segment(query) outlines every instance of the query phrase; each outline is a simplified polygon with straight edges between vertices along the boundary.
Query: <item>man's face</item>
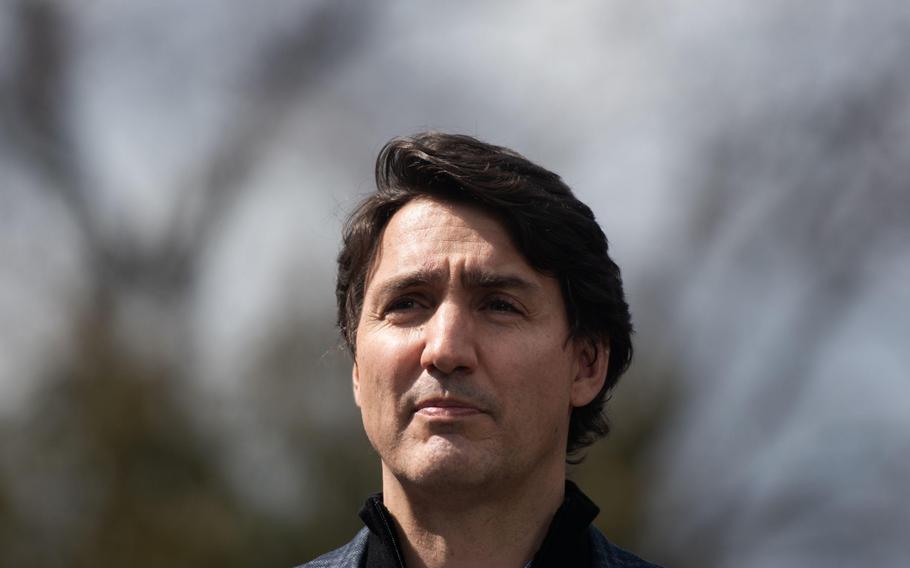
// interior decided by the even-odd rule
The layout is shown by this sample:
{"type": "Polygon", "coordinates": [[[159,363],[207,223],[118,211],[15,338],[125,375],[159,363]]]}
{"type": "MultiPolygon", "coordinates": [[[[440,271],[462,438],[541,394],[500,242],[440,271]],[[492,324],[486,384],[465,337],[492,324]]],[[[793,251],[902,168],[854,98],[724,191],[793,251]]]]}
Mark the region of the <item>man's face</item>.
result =
{"type": "Polygon", "coordinates": [[[491,483],[515,483],[538,471],[563,471],[570,411],[591,401],[603,383],[603,352],[594,366],[589,364],[591,353],[569,338],[564,305],[557,281],[534,270],[520,254],[498,220],[476,208],[418,198],[393,215],[383,235],[376,263],[370,272],[356,338],[356,358],[353,374],[355,399],[361,410],[366,433],[381,457],[385,471],[403,483],[425,488],[475,487],[491,483]]]}

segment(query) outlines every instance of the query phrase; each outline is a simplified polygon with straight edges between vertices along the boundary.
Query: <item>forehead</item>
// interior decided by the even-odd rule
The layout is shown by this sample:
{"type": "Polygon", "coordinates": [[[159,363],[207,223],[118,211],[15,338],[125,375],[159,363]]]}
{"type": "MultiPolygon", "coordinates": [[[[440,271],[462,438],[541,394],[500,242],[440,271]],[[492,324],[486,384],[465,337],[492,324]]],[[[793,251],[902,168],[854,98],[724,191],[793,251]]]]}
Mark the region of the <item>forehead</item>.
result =
{"type": "Polygon", "coordinates": [[[495,216],[477,207],[464,204],[456,204],[425,198],[419,198],[407,204],[394,214],[383,232],[380,244],[368,278],[368,282],[378,276],[392,272],[420,267],[431,268],[438,264],[454,261],[466,264],[479,264],[507,269],[535,272],[515,246],[504,226],[495,216]]]}

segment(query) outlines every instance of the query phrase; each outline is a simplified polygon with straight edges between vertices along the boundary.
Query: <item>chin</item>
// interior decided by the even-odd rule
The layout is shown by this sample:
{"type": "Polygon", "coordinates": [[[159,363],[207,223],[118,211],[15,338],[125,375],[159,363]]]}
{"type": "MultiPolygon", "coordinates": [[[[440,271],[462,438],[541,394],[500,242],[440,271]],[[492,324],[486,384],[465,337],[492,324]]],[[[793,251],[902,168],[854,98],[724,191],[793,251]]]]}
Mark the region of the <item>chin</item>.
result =
{"type": "Polygon", "coordinates": [[[435,436],[424,443],[407,457],[396,475],[403,483],[412,484],[421,489],[448,490],[475,488],[483,485],[495,477],[492,471],[498,469],[496,461],[474,442],[464,443],[468,440],[435,436]]]}

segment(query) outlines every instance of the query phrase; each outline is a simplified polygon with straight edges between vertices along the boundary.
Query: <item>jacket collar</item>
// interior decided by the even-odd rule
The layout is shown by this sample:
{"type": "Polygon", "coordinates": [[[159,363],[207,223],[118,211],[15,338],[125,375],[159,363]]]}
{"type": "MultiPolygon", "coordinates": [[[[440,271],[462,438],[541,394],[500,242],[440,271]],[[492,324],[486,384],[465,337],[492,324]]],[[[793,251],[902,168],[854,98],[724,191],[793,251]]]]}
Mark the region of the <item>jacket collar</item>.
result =
{"type": "MultiPolygon", "coordinates": [[[[588,531],[590,524],[599,512],[599,508],[571,482],[566,480],[564,501],[553,517],[543,542],[531,563],[531,566],[586,566],[590,564],[591,550],[588,531]]],[[[377,493],[368,498],[360,512],[360,516],[369,530],[366,546],[365,568],[405,568],[403,552],[400,539],[392,516],[383,503],[382,493],[377,493]]]]}

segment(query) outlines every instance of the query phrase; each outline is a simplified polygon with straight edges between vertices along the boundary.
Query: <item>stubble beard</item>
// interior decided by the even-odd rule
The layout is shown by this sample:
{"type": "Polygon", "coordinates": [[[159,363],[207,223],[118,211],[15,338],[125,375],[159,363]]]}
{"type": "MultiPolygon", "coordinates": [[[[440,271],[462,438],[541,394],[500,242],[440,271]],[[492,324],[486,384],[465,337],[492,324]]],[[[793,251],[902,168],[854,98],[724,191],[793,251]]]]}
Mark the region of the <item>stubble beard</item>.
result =
{"type": "Polygon", "coordinates": [[[476,498],[480,494],[493,490],[509,478],[508,456],[504,452],[485,446],[482,441],[470,440],[456,433],[443,433],[435,432],[425,440],[410,440],[399,446],[389,455],[382,457],[384,473],[393,476],[404,490],[442,497],[454,497],[462,495],[476,498]]]}

